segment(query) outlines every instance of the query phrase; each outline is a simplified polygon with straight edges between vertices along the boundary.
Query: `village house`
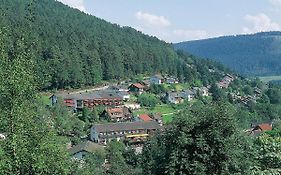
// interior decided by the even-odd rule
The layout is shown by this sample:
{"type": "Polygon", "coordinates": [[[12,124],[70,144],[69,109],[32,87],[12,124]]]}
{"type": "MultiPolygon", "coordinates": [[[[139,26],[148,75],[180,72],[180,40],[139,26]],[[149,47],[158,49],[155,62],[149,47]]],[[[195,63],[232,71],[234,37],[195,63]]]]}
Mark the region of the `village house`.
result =
{"type": "Polygon", "coordinates": [[[134,122],[116,123],[98,124],[94,124],[91,128],[91,137],[90,135],[91,140],[97,143],[106,145],[106,144],[112,140],[122,141],[126,141],[132,143],[137,142],[137,143],[145,141],[148,137],[156,131],[162,129],[162,125],[161,127],[157,122],[153,121],[149,122],[134,122]]]}
{"type": "Polygon", "coordinates": [[[137,116],[137,120],[145,122],[149,122],[154,120],[147,114],[141,114],[137,116]]]}
{"type": "Polygon", "coordinates": [[[50,106],[55,106],[53,105],[57,104],[58,100],[57,96],[54,94],[52,94],[49,98],[50,102],[50,106]]]}
{"type": "Polygon", "coordinates": [[[169,84],[178,84],[179,82],[177,78],[169,77],[167,78],[166,79],[166,83],[169,84]]]}
{"type": "Polygon", "coordinates": [[[193,91],[189,90],[183,90],[185,91],[177,92],[171,92],[167,93],[167,98],[170,103],[176,104],[183,103],[185,100],[190,101],[194,99],[195,95],[195,93],[193,91]]]}
{"type": "Polygon", "coordinates": [[[260,97],[262,94],[262,90],[257,87],[255,87],[254,90],[255,95],[258,97],[260,97]]]}
{"type": "Polygon", "coordinates": [[[92,153],[98,150],[103,150],[104,148],[104,147],[96,143],[90,141],[86,141],[84,142],[83,142],[70,148],[69,150],[68,148],[68,151],[70,154],[71,155],[75,158],[80,160],[84,158],[88,153],[92,153]]]}
{"type": "Polygon", "coordinates": [[[123,101],[124,97],[119,92],[106,90],[99,90],[101,91],[87,92],[82,93],[64,94],[59,94],[58,96],[64,99],[64,105],[74,110],[75,111],[83,109],[85,107],[92,108],[95,106],[101,105],[108,106],[118,106],[123,104],[123,101]]]}
{"type": "Polygon", "coordinates": [[[224,89],[228,88],[231,82],[234,81],[235,77],[231,76],[233,75],[227,74],[226,74],[224,78],[218,83],[217,82],[218,87],[222,88],[226,88],[224,89]]]}
{"type": "Polygon", "coordinates": [[[249,135],[256,136],[257,136],[263,132],[267,131],[271,131],[272,129],[272,123],[260,123],[262,124],[253,125],[251,129],[246,131],[249,135]]]}
{"type": "Polygon", "coordinates": [[[159,125],[162,126],[163,126],[163,121],[162,114],[160,113],[154,113],[156,114],[152,114],[154,115],[152,116],[155,121],[158,122],[159,125]]]}
{"type": "Polygon", "coordinates": [[[111,107],[107,107],[104,112],[103,114],[104,118],[105,118],[110,121],[113,122],[121,122],[132,121],[133,117],[132,111],[126,107],[114,107],[116,108],[111,107]]]}
{"type": "Polygon", "coordinates": [[[170,103],[177,104],[185,102],[184,101],[184,100],[181,95],[180,93],[176,92],[170,92],[168,93],[167,94],[167,98],[170,103]]]}
{"type": "Polygon", "coordinates": [[[150,83],[153,84],[159,85],[163,84],[165,80],[164,79],[161,75],[155,75],[150,78],[150,83]]]}
{"type": "Polygon", "coordinates": [[[139,103],[133,102],[127,102],[123,105],[126,107],[132,110],[136,110],[141,108],[141,105],[139,103]]]}
{"type": "Polygon", "coordinates": [[[142,94],[144,92],[145,86],[139,83],[133,83],[135,84],[131,84],[129,87],[129,92],[137,94],[142,94]]]}
{"type": "Polygon", "coordinates": [[[149,88],[150,84],[150,80],[143,80],[139,83],[141,84],[147,88],[149,88]]]}
{"type": "Polygon", "coordinates": [[[240,98],[239,98],[242,104],[243,103],[244,105],[248,105],[250,101],[251,102],[256,103],[256,98],[250,95],[245,95],[247,96],[240,96],[240,98]]]}
{"type": "Polygon", "coordinates": [[[195,94],[197,94],[199,92],[200,95],[205,96],[203,97],[209,96],[209,91],[207,87],[193,87],[192,89],[195,94]]]}

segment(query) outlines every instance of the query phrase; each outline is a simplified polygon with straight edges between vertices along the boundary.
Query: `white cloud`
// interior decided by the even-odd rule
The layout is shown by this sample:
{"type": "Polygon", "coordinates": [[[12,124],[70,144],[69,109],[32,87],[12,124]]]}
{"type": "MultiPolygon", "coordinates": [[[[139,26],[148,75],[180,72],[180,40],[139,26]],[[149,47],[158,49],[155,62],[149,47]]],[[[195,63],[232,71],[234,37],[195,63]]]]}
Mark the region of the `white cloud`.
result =
{"type": "Polygon", "coordinates": [[[281,6],[281,0],[269,0],[272,4],[277,6],[281,6]]]}
{"type": "Polygon", "coordinates": [[[191,40],[204,39],[208,37],[208,35],[207,31],[203,30],[190,30],[176,29],[178,30],[174,30],[172,33],[175,39],[177,39],[179,41],[191,40]]]}
{"type": "Polygon", "coordinates": [[[56,0],[63,3],[64,4],[69,6],[80,10],[81,11],[86,12],[85,3],[84,5],[84,0],[56,0]]]}
{"type": "Polygon", "coordinates": [[[281,26],[277,23],[272,21],[266,14],[262,13],[259,14],[255,16],[251,15],[246,15],[243,19],[251,24],[251,27],[243,27],[243,32],[246,33],[252,33],[266,31],[273,31],[280,30],[281,28],[281,26]]]}
{"type": "Polygon", "coordinates": [[[152,14],[140,11],[135,14],[135,15],[137,19],[141,21],[145,24],[149,26],[158,27],[167,27],[171,25],[171,22],[163,16],[159,16],[152,14]]]}

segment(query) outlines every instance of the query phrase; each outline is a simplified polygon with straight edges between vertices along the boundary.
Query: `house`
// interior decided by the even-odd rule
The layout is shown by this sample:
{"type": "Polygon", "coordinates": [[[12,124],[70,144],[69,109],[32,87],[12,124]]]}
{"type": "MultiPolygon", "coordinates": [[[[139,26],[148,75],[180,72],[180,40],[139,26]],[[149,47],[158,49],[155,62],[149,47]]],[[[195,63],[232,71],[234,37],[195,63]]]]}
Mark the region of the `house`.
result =
{"type": "Polygon", "coordinates": [[[138,118],[138,120],[145,122],[149,122],[154,120],[147,114],[141,114],[137,116],[138,118]]]}
{"type": "Polygon", "coordinates": [[[153,84],[160,85],[164,83],[164,78],[160,75],[155,75],[150,78],[150,83],[153,84]]]}
{"type": "Polygon", "coordinates": [[[255,87],[254,90],[255,95],[257,96],[261,96],[262,94],[262,90],[257,87],[255,87]]]}
{"type": "Polygon", "coordinates": [[[158,122],[159,125],[162,126],[163,126],[163,122],[162,115],[161,113],[154,113],[156,114],[152,114],[154,115],[152,116],[155,121],[158,122]]]}
{"type": "Polygon", "coordinates": [[[166,95],[169,102],[175,104],[183,103],[184,101],[185,100],[190,101],[194,99],[196,93],[192,92],[194,91],[188,90],[184,90],[186,91],[176,92],[171,92],[166,94],[168,95],[166,95]]]}
{"type": "Polygon", "coordinates": [[[67,94],[60,94],[56,95],[64,99],[64,105],[68,107],[75,111],[83,109],[85,107],[92,108],[95,106],[101,105],[108,106],[118,106],[123,104],[123,97],[119,93],[119,92],[107,90],[102,90],[98,91],[90,92],[67,94]]]}
{"type": "Polygon", "coordinates": [[[141,107],[142,106],[138,103],[133,102],[129,103],[128,102],[124,104],[124,106],[132,110],[140,109],[141,107]]]}
{"type": "Polygon", "coordinates": [[[248,105],[250,101],[251,102],[256,103],[256,98],[255,97],[250,95],[245,95],[247,96],[240,96],[240,99],[241,103],[245,104],[243,105],[248,105]]]}
{"type": "Polygon", "coordinates": [[[138,94],[142,94],[144,92],[145,86],[139,83],[133,83],[135,84],[131,84],[129,87],[129,92],[138,94]]]}
{"type": "Polygon", "coordinates": [[[257,136],[263,132],[267,131],[271,131],[272,129],[272,123],[260,123],[262,124],[255,125],[249,130],[247,130],[247,132],[248,134],[253,136],[257,136]]]}
{"type": "Polygon", "coordinates": [[[228,88],[231,82],[235,80],[235,77],[229,74],[226,74],[222,80],[218,83],[217,82],[218,87],[223,88],[228,88]]]}
{"type": "Polygon", "coordinates": [[[144,80],[139,83],[141,84],[147,88],[150,86],[150,80],[144,80]]]}
{"type": "Polygon", "coordinates": [[[192,101],[195,97],[196,93],[192,92],[194,91],[188,90],[183,90],[181,93],[182,98],[187,100],[188,101],[192,101]]]}
{"type": "Polygon", "coordinates": [[[181,95],[180,93],[174,92],[169,92],[171,93],[167,93],[167,98],[170,103],[177,104],[185,102],[184,101],[184,100],[181,95]]]}
{"type": "Polygon", "coordinates": [[[105,118],[112,122],[120,122],[131,121],[133,117],[132,113],[130,109],[126,107],[114,107],[116,108],[111,107],[107,107],[104,112],[104,114],[105,118]]]}
{"type": "Polygon", "coordinates": [[[57,96],[54,94],[52,94],[49,98],[50,102],[50,106],[55,106],[53,105],[57,104],[58,100],[57,96]]]}
{"type": "Polygon", "coordinates": [[[205,96],[209,96],[209,91],[207,87],[193,87],[192,89],[195,94],[197,94],[199,91],[200,95],[207,97],[205,96]]]}
{"type": "Polygon", "coordinates": [[[152,134],[156,131],[162,129],[162,125],[161,127],[157,122],[153,121],[149,122],[134,122],[114,123],[98,124],[94,124],[91,128],[91,132],[90,136],[91,140],[97,143],[101,144],[105,144],[105,145],[112,140],[122,141],[126,141],[132,143],[139,143],[144,141],[152,134]]]}
{"type": "Polygon", "coordinates": [[[178,84],[179,82],[177,78],[169,77],[166,79],[166,83],[169,84],[178,84]]]}
{"type": "Polygon", "coordinates": [[[261,123],[263,124],[256,125],[253,129],[252,131],[262,131],[260,132],[268,131],[272,130],[272,124],[268,123],[261,123]]]}
{"type": "Polygon", "coordinates": [[[73,148],[68,149],[68,151],[74,158],[79,159],[83,159],[88,153],[92,153],[98,150],[103,150],[104,148],[104,147],[96,143],[90,141],[87,141],[83,142],[77,145],[72,147],[73,148]]]}

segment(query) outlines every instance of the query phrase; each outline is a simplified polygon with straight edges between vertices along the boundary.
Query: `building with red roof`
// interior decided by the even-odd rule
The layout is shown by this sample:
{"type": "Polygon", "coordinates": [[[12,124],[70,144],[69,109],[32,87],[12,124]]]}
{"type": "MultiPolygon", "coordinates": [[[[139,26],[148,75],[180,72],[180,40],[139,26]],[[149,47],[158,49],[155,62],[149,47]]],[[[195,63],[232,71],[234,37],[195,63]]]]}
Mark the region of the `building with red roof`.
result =
{"type": "Polygon", "coordinates": [[[140,120],[146,122],[153,121],[153,120],[149,115],[145,114],[140,114],[138,117],[140,120]]]}

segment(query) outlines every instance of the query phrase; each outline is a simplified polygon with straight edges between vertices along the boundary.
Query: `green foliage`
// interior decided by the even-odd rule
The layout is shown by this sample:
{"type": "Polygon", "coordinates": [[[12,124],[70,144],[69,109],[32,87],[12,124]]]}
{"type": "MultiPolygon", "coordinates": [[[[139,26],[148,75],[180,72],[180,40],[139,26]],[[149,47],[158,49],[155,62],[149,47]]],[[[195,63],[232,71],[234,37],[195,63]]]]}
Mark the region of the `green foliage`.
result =
{"type": "Polygon", "coordinates": [[[274,88],[269,88],[266,93],[267,96],[269,97],[270,103],[275,104],[280,104],[281,102],[281,93],[280,89],[274,88]]]}
{"type": "Polygon", "coordinates": [[[64,150],[64,146],[59,141],[53,130],[52,124],[53,122],[51,116],[46,113],[39,102],[36,99],[36,78],[34,77],[33,46],[25,39],[29,37],[23,33],[19,34],[20,32],[14,33],[15,39],[11,41],[12,43],[8,48],[3,44],[6,35],[3,35],[2,30],[0,30],[0,40],[1,44],[0,53],[0,100],[0,123],[2,123],[1,130],[7,134],[7,139],[0,142],[0,153],[3,158],[0,162],[0,174],[14,175],[27,174],[68,174],[69,170],[68,157],[64,150]]]}
{"type": "Polygon", "coordinates": [[[213,101],[219,102],[217,101],[223,101],[226,97],[226,96],[225,92],[221,89],[215,84],[212,84],[210,90],[209,90],[211,94],[212,92],[213,101]]]}
{"type": "Polygon", "coordinates": [[[257,149],[257,153],[256,158],[257,164],[253,169],[253,174],[276,174],[276,175],[281,173],[281,138],[279,137],[271,137],[267,135],[263,135],[258,138],[255,142],[255,148],[257,149]]]}
{"type": "Polygon", "coordinates": [[[154,95],[146,93],[139,95],[137,99],[137,102],[141,104],[141,106],[149,107],[154,108],[159,101],[154,95]]]}
{"type": "Polygon", "coordinates": [[[129,27],[121,27],[115,24],[112,24],[100,19],[80,12],[70,8],[54,0],[34,0],[32,7],[32,18],[33,22],[30,24],[25,11],[29,1],[15,0],[6,1],[0,0],[1,6],[0,25],[13,29],[7,34],[8,41],[15,38],[13,32],[20,30],[24,33],[30,32],[29,40],[34,37],[37,40],[36,49],[31,51],[34,56],[36,72],[40,80],[39,82],[42,89],[70,88],[79,88],[83,86],[88,86],[100,84],[103,80],[122,79],[130,78],[142,74],[166,73],[180,78],[181,82],[191,82],[207,84],[212,82],[219,77],[219,73],[210,73],[208,68],[212,68],[218,69],[216,64],[208,60],[202,60],[187,54],[175,52],[173,46],[154,37],[147,36],[136,30],[129,27]],[[191,64],[192,68],[187,67],[186,63],[191,64]],[[27,27],[29,23],[31,28],[27,27]]]}
{"type": "Polygon", "coordinates": [[[94,175],[92,174],[99,175],[103,175],[105,174],[105,170],[103,166],[105,158],[105,152],[103,151],[96,151],[93,153],[88,153],[83,160],[83,166],[81,166],[80,161],[78,161],[76,162],[76,166],[72,167],[72,174],[77,175],[94,175]]]}
{"type": "Polygon", "coordinates": [[[213,106],[199,106],[191,112],[186,111],[173,120],[171,128],[162,135],[158,136],[147,144],[144,149],[143,166],[145,174],[247,174],[249,171],[251,152],[249,149],[251,144],[240,134],[233,118],[234,110],[227,105],[215,105],[213,106]]]}
{"type": "Polygon", "coordinates": [[[125,146],[123,143],[115,141],[111,141],[108,146],[106,150],[107,152],[106,157],[108,161],[109,168],[107,172],[108,174],[113,175],[131,175],[135,174],[134,170],[131,166],[127,164],[125,158],[124,159],[125,146]]]}
{"type": "Polygon", "coordinates": [[[247,75],[251,76],[256,75],[261,76],[276,75],[280,75],[281,66],[280,61],[280,42],[279,38],[281,34],[281,32],[265,32],[267,33],[262,33],[247,35],[229,36],[216,38],[212,39],[193,41],[186,42],[175,44],[175,48],[184,50],[189,53],[205,58],[209,58],[222,63],[232,69],[243,75],[247,75]]]}
{"type": "Polygon", "coordinates": [[[253,88],[248,85],[247,85],[243,87],[243,92],[248,95],[254,95],[254,93],[253,88]]]}
{"type": "Polygon", "coordinates": [[[160,85],[152,84],[150,87],[149,92],[155,94],[159,94],[166,93],[166,90],[164,85],[160,85]]]}
{"type": "Polygon", "coordinates": [[[53,117],[54,117],[54,127],[58,135],[63,136],[69,137],[73,144],[76,144],[80,142],[81,137],[85,136],[86,134],[84,131],[85,123],[82,121],[76,116],[72,114],[68,110],[62,103],[59,99],[59,103],[54,106],[54,107],[50,109],[53,117]]]}

